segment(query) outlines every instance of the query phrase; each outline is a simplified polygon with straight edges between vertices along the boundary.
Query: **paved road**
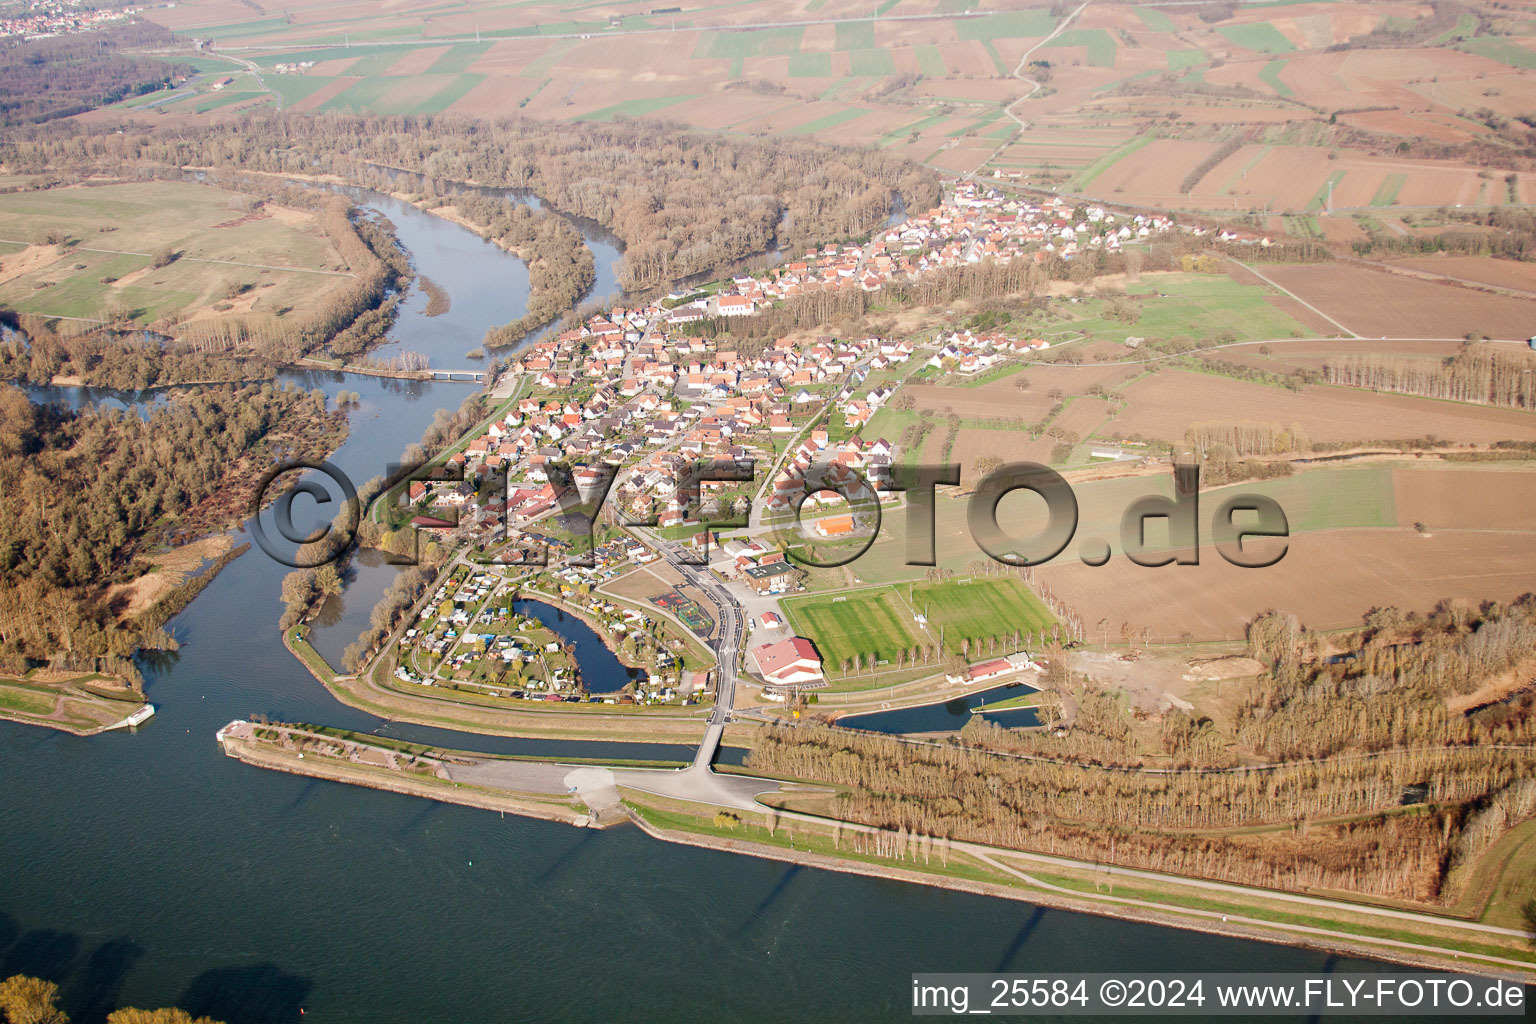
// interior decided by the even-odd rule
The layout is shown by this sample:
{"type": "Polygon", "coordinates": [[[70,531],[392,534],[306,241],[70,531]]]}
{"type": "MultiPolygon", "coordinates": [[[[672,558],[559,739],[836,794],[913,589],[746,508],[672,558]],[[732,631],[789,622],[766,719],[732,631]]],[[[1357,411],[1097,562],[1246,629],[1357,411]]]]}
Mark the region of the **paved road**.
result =
{"type": "Polygon", "coordinates": [[[726,588],[706,570],[686,562],[682,547],[672,542],[652,540],[669,564],[690,584],[710,596],[719,613],[718,630],[713,645],[717,659],[716,686],[716,704],[694,762],[694,767],[707,767],[713,760],[726,724],[733,712],[737,677],[737,661],[744,640],[745,622],[740,606],[726,588]]]}

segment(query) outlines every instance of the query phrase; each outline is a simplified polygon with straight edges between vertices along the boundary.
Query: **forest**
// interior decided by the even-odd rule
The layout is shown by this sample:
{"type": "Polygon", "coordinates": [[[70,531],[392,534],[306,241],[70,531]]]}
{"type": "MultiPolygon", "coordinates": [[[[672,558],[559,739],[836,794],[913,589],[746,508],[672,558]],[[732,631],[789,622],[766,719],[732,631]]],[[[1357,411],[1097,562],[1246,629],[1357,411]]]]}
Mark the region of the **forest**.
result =
{"type": "Polygon", "coordinates": [[[1008,730],[976,718],[951,742],[926,743],[848,730],[821,721],[772,727],[749,757],[752,768],[840,786],[832,813],[850,820],[935,838],[961,839],[1286,889],[1316,887],[1406,899],[1452,902],[1462,894],[1476,856],[1536,809],[1536,688],[1493,689],[1464,713],[1450,711],[1447,700],[1472,693],[1536,661],[1536,598],[1528,596],[1509,605],[1447,602],[1423,618],[1384,607],[1368,614],[1363,628],[1345,637],[1308,633],[1293,616],[1271,611],[1249,623],[1249,653],[1268,669],[1242,691],[1230,721],[1172,709],[1153,721],[1132,713],[1120,693],[1099,688],[1070,669],[1070,653],[1054,648],[1040,712],[1047,730],[1008,730]]]}
{"type": "Polygon", "coordinates": [[[1377,257],[1420,255],[1435,253],[1463,256],[1489,256],[1513,259],[1530,259],[1536,252],[1536,212],[1516,206],[1499,206],[1486,211],[1440,209],[1436,214],[1453,225],[1437,231],[1417,232],[1402,237],[1378,231],[1368,239],[1352,243],[1358,255],[1377,257]]]}
{"type": "Polygon", "coordinates": [[[1439,360],[1408,357],[1386,353],[1353,353],[1329,358],[1322,369],[1327,383],[1428,397],[1529,410],[1536,408],[1536,354],[1527,349],[1483,343],[1467,343],[1451,359],[1439,360]]]}
{"type": "Polygon", "coordinates": [[[15,386],[0,386],[0,656],[10,668],[31,661],[51,661],[59,667],[94,666],[92,658],[125,657],[141,646],[173,646],[160,627],[167,617],[153,606],[133,617],[105,597],[111,584],[132,582],[147,571],[146,557],[154,547],[239,521],[248,512],[260,472],[278,458],[326,456],[345,434],[345,416],[328,410],[324,394],[268,385],[216,386],[173,396],[153,410],[96,408],[76,412],[57,405],[36,405],[15,386]]]}
{"type": "Polygon", "coordinates": [[[73,125],[36,127],[0,142],[0,160],[20,174],[71,172],[80,175],[93,168],[209,166],[267,173],[335,174],[352,183],[399,190],[403,171],[430,196],[450,195],[457,183],[531,191],[560,211],[591,219],[616,233],[626,245],[620,284],[631,292],[661,287],[681,278],[729,268],[755,254],[865,237],[887,219],[898,194],[908,209],[926,209],[938,203],[938,176],[892,153],[787,139],[760,139],[702,134],[656,121],[562,124],[508,118],[490,123],[448,116],[287,115],[271,112],[175,131],[116,132],[73,125]]]}
{"type": "MultiPolygon", "coordinates": [[[[70,1024],[71,1019],[58,1005],[58,985],[40,978],[17,974],[0,982],[0,1017],[9,1024],[70,1024]]],[[[106,1024],[220,1024],[207,1016],[194,1017],[179,1008],[148,1010],[125,1007],[106,1014],[106,1024]]]]}
{"type": "Polygon", "coordinates": [[[74,115],[104,104],[169,87],[175,78],[192,73],[189,65],[126,54],[130,50],[174,45],[173,33],[152,23],[136,19],[94,31],[28,40],[13,37],[0,42],[0,126],[39,122],[74,115]]]}

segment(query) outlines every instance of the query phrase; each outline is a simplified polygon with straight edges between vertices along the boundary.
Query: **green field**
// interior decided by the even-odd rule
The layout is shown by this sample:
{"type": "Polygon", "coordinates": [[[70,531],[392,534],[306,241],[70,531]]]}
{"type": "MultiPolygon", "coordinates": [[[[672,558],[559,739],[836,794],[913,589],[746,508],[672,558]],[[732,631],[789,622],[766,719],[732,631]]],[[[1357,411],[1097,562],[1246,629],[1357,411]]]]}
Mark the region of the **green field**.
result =
{"type": "Polygon", "coordinates": [[[578,117],[578,121],[600,121],[609,120],[617,116],[640,117],[695,98],[694,94],[676,96],[630,100],[611,105],[578,117]]]}
{"type": "Polygon", "coordinates": [[[1381,185],[1373,196],[1371,206],[1385,206],[1394,204],[1400,191],[1407,181],[1407,173],[1394,173],[1386,176],[1381,185]]]}
{"type": "Polygon", "coordinates": [[[781,602],[791,630],[814,641],[830,673],[841,674],[844,659],[855,660],[860,654],[876,662],[892,660],[902,649],[943,641],[946,652],[959,652],[961,641],[1010,636],[1016,629],[1032,634],[1056,621],[1042,603],[1017,578],[955,579],[841,593],[788,598],[781,602]],[[926,629],[916,621],[916,615],[926,611],[929,620],[926,629]]]}
{"type": "Polygon", "coordinates": [[[409,114],[422,114],[441,113],[486,80],[487,75],[474,73],[464,73],[458,75],[446,86],[428,98],[413,105],[409,105],[395,112],[409,114]]]}
{"type": "Polygon", "coordinates": [[[791,134],[808,134],[829,129],[851,121],[870,112],[865,108],[850,108],[804,123],[791,130],[791,134]]]}
{"type": "Polygon", "coordinates": [[[1428,47],[1434,47],[1442,45],[1456,38],[1465,38],[1474,34],[1477,27],[1477,18],[1470,14],[1461,14],[1455,26],[1424,44],[1428,47]]]}
{"type": "Polygon", "coordinates": [[[402,47],[389,47],[360,58],[345,68],[342,73],[347,76],[370,77],[385,75],[390,67],[407,55],[411,51],[402,47]]]}
{"type": "Polygon", "coordinates": [[[909,588],[909,600],[916,611],[927,613],[930,632],[943,633],[946,650],[958,650],[961,638],[974,641],[995,636],[1004,638],[1016,630],[1033,633],[1048,627],[1056,619],[1033,593],[1019,580],[1009,577],[996,578],[956,579],[940,583],[920,583],[909,588]]]}
{"type": "Polygon", "coordinates": [[[1286,62],[1280,58],[1267,63],[1265,67],[1260,71],[1258,77],[1273,88],[1277,94],[1283,97],[1289,97],[1294,95],[1293,91],[1281,78],[1281,74],[1286,62]]]}
{"type": "Polygon", "coordinates": [[[1456,48],[1523,69],[1536,69],[1536,52],[1507,39],[1496,37],[1479,37],[1459,43],[1456,48]]]}
{"type": "Polygon", "coordinates": [[[1205,52],[1196,49],[1167,50],[1167,62],[1169,70],[1176,71],[1183,71],[1200,64],[1206,59],[1205,52]]]}
{"type": "Polygon", "coordinates": [[[1294,51],[1295,47],[1275,26],[1267,22],[1220,26],[1216,30],[1233,43],[1256,51],[1268,53],[1282,53],[1294,51]]]}
{"type": "Polygon", "coordinates": [[[77,247],[63,253],[49,246],[38,265],[0,285],[0,305],[27,312],[90,319],[121,311],[142,324],[175,311],[187,311],[220,301],[230,284],[249,285],[258,292],[252,312],[259,315],[284,307],[308,310],[348,281],[347,277],[263,270],[246,264],[332,270],[341,259],[324,237],[270,216],[236,223],[250,206],[249,197],[190,182],[146,182],[83,188],[67,188],[0,195],[0,238],[29,243],[50,230],[64,233],[77,247]],[[165,246],[187,257],[150,271],[150,254],[165,246]]]}
{"type": "Polygon", "coordinates": [[[1132,325],[1106,317],[1091,316],[1067,325],[1088,335],[1123,342],[1128,335],[1160,337],[1184,336],[1206,341],[1228,330],[1239,340],[1285,337],[1304,330],[1302,325],[1272,305],[1263,287],[1242,284],[1222,275],[1168,274],[1127,286],[1127,294],[1142,297],[1140,318],[1132,325]]]}
{"type": "Polygon", "coordinates": [[[56,702],[50,697],[0,685],[0,711],[40,716],[51,714],[56,702]]]}
{"type": "Polygon", "coordinates": [[[1336,189],[1348,172],[1340,170],[1331,173],[1317,193],[1309,202],[1305,208],[1307,212],[1317,212],[1326,210],[1332,189],[1336,189]]]}
{"type": "Polygon", "coordinates": [[[272,90],[278,93],[285,108],[301,101],[330,84],[334,79],[327,76],[299,75],[273,75],[264,76],[264,83],[272,90]]]}
{"type": "Polygon", "coordinates": [[[488,43],[464,43],[454,45],[428,68],[426,74],[462,73],[468,71],[469,67],[489,50],[492,44],[488,43]]]}
{"type": "Polygon", "coordinates": [[[965,19],[955,22],[955,28],[958,39],[966,41],[991,40],[1001,38],[1027,38],[1048,36],[1055,26],[1055,19],[1047,10],[1028,10],[993,14],[978,18],[965,19]]]}
{"type": "Polygon", "coordinates": [[[573,50],[579,40],[573,39],[562,39],[552,41],[541,55],[528,63],[521,73],[526,76],[535,77],[547,75],[573,50]]]}
{"type": "Polygon", "coordinates": [[[799,51],[803,30],[801,25],[742,31],[725,31],[708,33],[701,36],[692,54],[696,58],[726,59],[789,55],[799,51]]]}
{"type": "Polygon", "coordinates": [[[1074,29],[1062,33],[1048,43],[1042,48],[1075,47],[1086,47],[1088,62],[1095,67],[1113,67],[1115,62],[1117,47],[1114,39],[1105,29],[1074,29]]]}
{"type": "Polygon", "coordinates": [[[321,111],[337,111],[341,110],[362,111],[371,111],[381,98],[391,89],[399,83],[398,79],[386,77],[362,79],[320,105],[317,109],[321,111]]]}
{"type": "Polygon", "coordinates": [[[1175,32],[1175,26],[1171,19],[1164,13],[1153,8],[1137,7],[1132,9],[1142,21],[1148,30],[1159,32],[1175,32]]]}
{"type": "Polygon", "coordinates": [[[1008,77],[1011,73],[1011,68],[1001,55],[992,39],[982,40],[982,44],[992,60],[999,76],[1008,77]]]}
{"type": "Polygon", "coordinates": [[[890,52],[882,49],[853,50],[850,55],[852,73],[856,75],[876,77],[894,75],[896,70],[890,52]]]}
{"type": "Polygon", "coordinates": [[[873,21],[851,21],[849,22],[839,22],[835,27],[835,49],[839,51],[869,49],[875,48],[874,25],[873,21]]]}
{"type": "Polygon", "coordinates": [[[1082,171],[1076,181],[1076,188],[1085,189],[1098,176],[1118,161],[1131,154],[1153,141],[1153,135],[1145,134],[1133,138],[1102,156],[1082,171]]]}
{"type": "Polygon", "coordinates": [[[921,73],[926,76],[933,77],[942,77],[948,73],[948,69],[936,44],[919,44],[914,48],[921,73]]]}
{"type": "Polygon", "coordinates": [[[250,57],[251,62],[262,68],[270,68],[277,64],[292,62],[296,60],[312,61],[319,63],[327,61],[351,59],[355,60],[365,57],[384,55],[392,55],[396,61],[410,52],[405,47],[360,45],[358,46],[335,46],[304,51],[298,56],[289,51],[284,51],[250,57]]]}
{"type": "Polygon", "coordinates": [[[800,53],[789,56],[789,76],[796,77],[830,78],[832,74],[831,53],[800,53]]]}
{"type": "Polygon", "coordinates": [[[261,98],[270,95],[261,91],[231,91],[227,89],[219,92],[210,94],[210,98],[197,104],[194,109],[198,113],[204,113],[209,111],[249,100],[261,98]]]}
{"type": "Polygon", "coordinates": [[[898,651],[931,642],[913,620],[913,612],[888,588],[846,594],[790,598],[780,602],[794,634],[811,638],[821,652],[828,673],[841,673],[844,660],[870,655],[877,661],[892,659],[898,651]]]}

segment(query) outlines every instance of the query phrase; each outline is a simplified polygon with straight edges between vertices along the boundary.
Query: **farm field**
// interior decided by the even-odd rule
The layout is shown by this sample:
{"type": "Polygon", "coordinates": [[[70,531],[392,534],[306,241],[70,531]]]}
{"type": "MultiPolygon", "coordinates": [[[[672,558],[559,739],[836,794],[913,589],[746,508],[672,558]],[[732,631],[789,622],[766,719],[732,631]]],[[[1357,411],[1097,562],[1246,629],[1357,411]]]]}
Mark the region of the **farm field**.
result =
{"type": "MultiPolygon", "coordinates": [[[[1210,517],[1227,497],[1237,494],[1263,494],[1280,503],[1293,535],[1350,529],[1378,529],[1410,524],[1429,515],[1427,511],[1411,517],[1398,508],[1392,464],[1378,463],[1337,468],[1307,470],[1286,478],[1203,489],[1199,500],[1201,537],[1209,538],[1210,517]]],[[[1117,561],[1123,553],[1121,530],[1124,512],[1134,501],[1149,495],[1173,496],[1171,474],[1166,472],[1074,483],[1073,492],[1078,504],[1078,521],[1073,541],[1050,565],[1076,562],[1081,544],[1094,537],[1107,542],[1117,561]]],[[[869,550],[843,570],[810,570],[814,590],[847,585],[847,572],[863,583],[890,585],[904,602],[910,585],[921,595],[928,567],[908,564],[908,525],[906,508],[886,513],[879,536],[869,550]]],[[[934,553],[939,567],[962,576],[973,576],[989,559],[974,540],[967,521],[968,498],[941,487],[935,506],[934,553]]],[[[1045,505],[1030,493],[1020,492],[1005,497],[998,506],[998,525],[1009,535],[1026,538],[1038,535],[1045,525],[1045,505]]],[[[1146,541],[1149,552],[1172,549],[1165,522],[1154,519],[1147,524],[1146,541]]],[[[856,615],[850,628],[861,628],[856,615]]]]}
{"type": "Polygon", "coordinates": [[[1276,298],[1268,289],[1256,284],[1241,283],[1223,274],[1161,273],[1142,275],[1142,281],[1124,284],[1125,293],[1140,299],[1139,317],[1132,323],[1093,315],[1066,325],[1092,338],[1103,338],[1121,343],[1130,335],[1149,337],[1186,337],[1203,341],[1230,332],[1237,340],[1283,338],[1309,333],[1306,327],[1279,308],[1276,298]]]}
{"type": "Polygon", "coordinates": [[[310,212],[268,205],[253,213],[250,197],[204,185],[174,181],[54,189],[0,195],[0,234],[12,241],[35,243],[48,231],[63,233],[70,248],[38,243],[0,260],[0,304],[17,311],[93,319],[118,312],[145,325],[165,316],[274,315],[283,308],[299,311],[318,308],[329,294],[349,281],[341,256],[321,230],[318,217],[310,212]],[[151,254],[165,247],[181,254],[167,266],[153,268],[151,254]]]}
{"type": "MultiPolygon", "coordinates": [[[[1388,26],[1400,31],[1434,16],[1423,4],[1353,0],[1242,8],[1211,24],[1190,8],[1148,9],[1121,4],[1091,5],[1035,56],[1050,63],[1051,86],[1019,107],[1031,128],[1019,134],[1001,111],[1026,91],[1011,73],[1023,53],[1057,27],[1060,12],[927,0],[898,0],[871,8],[843,0],[760,0],[661,14],[558,0],[466,3],[456,7],[415,0],[381,9],[360,24],[352,4],[326,0],[276,18],[220,0],[196,0],[145,12],[162,25],[230,48],[266,69],[302,58],[314,66],[253,81],[230,65],[202,57],[187,100],[126,102],[112,116],[213,117],[281,96],[285,108],[571,119],[663,117],[711,130],[800,133],[838,142],[882,145],[951,172],[995,169],[1097,198],[1195,209],[1317,212],[1330,179],[1338,208],[1504,202],[1495,183],[1511,168],[1483,168],[1451,158],[1431,159],[1351,145],[1345,133],[1355,130],[1454,145],[1479,140],[1488,128],[1465,112],[1486,108],[1503,117],[1518,117],[1531,51],[1524,39],[1483,35],[1457,43],[1469,29],[1426,32],[1397,48],[1336,49],[1353,38],[1388,26]],[[1189,186],[1183,181],[1236,128],[1249,143],[1189,186]],[[205,94],[213,74],[237,75],[228,98],[205,94]]],[[[1536,201],[1536,176],[1522,175],[1514,188],[1519,201],[1536,201]]]]}
{"type": "Polygon", "coordinates": [[[1430,533],[1446,529],[1536,531],[1536,468],[1528,462],[1472,471],[1444,466],[1400,468],[1393,471],[1394,498],[1400,524],[1406,525],[1421,522],[1430,533]]]}
{"type": "Polygon", "coordinates": [[[1329,360],[1352,354],[1367,354],[1388,351],[1395,356],[1435,361],[1442,361],[1455,355],[1466,342],[1462,341],[1396,341],[1384,343],[1377,339],[1309,339],[1284,342],[1254,343],[1212,350],[1201,355],[1203,360],[1249,366],[1273,373],[1285,373],[1302,368],[1320,370],[1329,360]],[[1268,348],[1268,355],[1260,350],[1268,348]]]}
{"type": "Polygon", "coordinates": [[[1287,264],[1264,268],[1263,274],[1359,334],[1370,337],[1425,337],[1458,338],[1469,332],[1499,339],[1526,340],[1536,322],[1536,300],[1490,293],[1426,281],[1355,266],[1287,264]]]}
{"type": "Polygon", "coordinates": [[[1536,296],[1536,263],[1511,260],[1474,257],[1451,257],[1443,256],[1413,257],[1392,260],[1386,264],[1392,267],[1401,267],[1424,273],[1435,274],[1459,280],[1476,282],[1493,286],[1530,292],[1536,296]]]}
{"type": "Polygon", "coordinates": [[[1322,385],[1307,386],[1297,393],[1279,387],[1181,370],[1162,370],[1124,389],[1129,406],[1102,432],[1122,437],[1136,435],[1172,441],[1182,439],[1189,424],[1205,421],[1241,420],[1300,425],[1312,440],[1320,442],[1391,440],[1435,436],[1451,440],[1480,443],[1536,438],[1536,418],[1520,411],[1431,400],[1404,395],[1372,393],[1322,385]]]}
{"type": "Polygon", "coordinates": [[[1283,560],[1265,569],[1243,569],[1230,565],[1212,550],[1202,553],[1200,565],[1145,568],[1118,558],[1097,569],[1068,559],[1041,568],[1038,575],[1066,605],[1090,622],[1106,619],[1116,628],[1123,622],[1133,630],[1150,629],[1153,642],[1174,642],[1187,633],[1195,640],[1241,640],[1245,621],[1271,607],[1293,612],[1310,628],[1325,630],[1359,625],[1362,614],[1374,607],[1389,605],[1423,613],[1444,599],[1509,600],[1531,591],[1536,575],[1536,544],[1511,544],[1508,534],[1483,532],[1437,532],[1425,537],[1408,528],[1393,529],[1331,531],[1293,536],[1283,560]]]}

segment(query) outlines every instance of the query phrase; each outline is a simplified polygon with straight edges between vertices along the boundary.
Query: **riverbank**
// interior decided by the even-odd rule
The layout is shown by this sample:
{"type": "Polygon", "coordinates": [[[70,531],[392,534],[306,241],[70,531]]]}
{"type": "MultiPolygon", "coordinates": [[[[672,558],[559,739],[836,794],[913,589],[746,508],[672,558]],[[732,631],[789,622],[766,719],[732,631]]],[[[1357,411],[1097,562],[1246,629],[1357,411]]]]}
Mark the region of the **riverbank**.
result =
{"type": "Polygon", "coordinates": [[[153,707],[145,701],[141,692],[113,678],[97,673],[72,675],[35,669],[24,677],[0,676],[0,720],[40,726],[86,737],[136,724],[153,714],[153,707]]]}
{"type": "MultiPolygon", "coordinates": [[[[340,188],[364,189],[408,205],[419,211],[463,228],[521,261],[530,272],[530,293],[524,305],[531,308],[539,300],[543,300],[548,284],[542,289],[532,281],[535,267],[541,263],[541,256],[530,246],[518,246],[489,233],[487,227],[464,215],[450,196],[439,196],[357,183],[335,174],[314,175],[295,172],[272,172],[248,170],[243,174],[255,178],[267,178],[340,188]]],[[[563,313],[553,312],[522,324],[518,339],[525,338],[557,321],[563,313]]],[[[454,181],[454,185],[471,190],[513,193],[513,188],[499,189],[471,182],[454,181]]],[[[580,294],[572,302],[562,305],[562,309],[575,309],[595,282],[595,267],[592,278],[586,281],[580,294]]],[[[388,169],[420,178],[423,172],[394,168],[388,169]]],[[[216,168],[187,167],[189,171],[215,172],[216,168]]],[[[569,224],[567,216],[551,209],[553,215],[569,224]]],[[[439,308],[426,315],[436,315],[444,310],[439,308]]]]}
{"type": "Polygon", "coordinates": [[[638,706],[621,710],[615,705],[542,705],[531,702],[524,708],[496,706],[447,696],[420,696],[404,687],[389,670],[387,658],[379,657],[365,675],[337,675],[308,643],[294,634],[297,628],[282,632],[284,645],[339,702],[386,720],[481,734],[520,738],[639,742],[672,742],[696,746],[703,738],[709,707],[701,704],[692,715],[677,715],[675,709],[638,706]]]}
{"type": "Polygon", "coordinates": [[[1536,980],[1536,955],[1529,940],[1483,932],[1474,938],[1454,919],[1411,924],[1399,919],[1384,920],[1369,907],[1334,909],[1342,905],[1296,907],[1281,894],[1095,865],[1074,866],[1063,858],[943,841],[764,807],[764,823],[651,795],[623,789],[621,794],[635,824],[658,840],[851,874],[913,883],[1029,903],[1034,905],[1233,938],[1255,940],[1388,960],[1426,969],[1477,970],[1530,983],[1536,980]]]}
{"type": "Polygon", "coordinates": [[[329,737],[314,737],[312,743],[287,748],[262,736],[266,733],[290,735],[281,727],[263,727],[242,721],[230,723],[218,732],[217,739],[225,754],[252,766],[483,809],[510,813],[579,826],[588,826],[592,820],[580,802],[551,793],[522,793],[454,781],[438,774],[443,764],[435,758],[389,756],[385,748],[364,746],[329,737]]]}
{"type": "Polygon", "coordinates": [[[220,730],[218,739],[226,754],[253,766],[579,826],[610,825],[630,820],[651,837],[668,843],[734,853],[842,873],[925,885],[1059,909],[1228,937],[1273,942],[1436,969],[1475,970],[1530,981],[1536,978],[1536,954],[1525,940],[1507,931],[1445,918],[1078,862],[1047,855],[919,836],[764,804],[753,810],[687,802],[633,789],[643,775],[623,772],[624,761],[610,762],[619,775],[615,805],[612,776],[588,793],[582,766],[529,760],[521,763],[364,737],[302,732],[296,743],[287,733],[299,728],[235,722],[220,730]],[[515,784],[518,790],[468,779],[515,784]]]}

